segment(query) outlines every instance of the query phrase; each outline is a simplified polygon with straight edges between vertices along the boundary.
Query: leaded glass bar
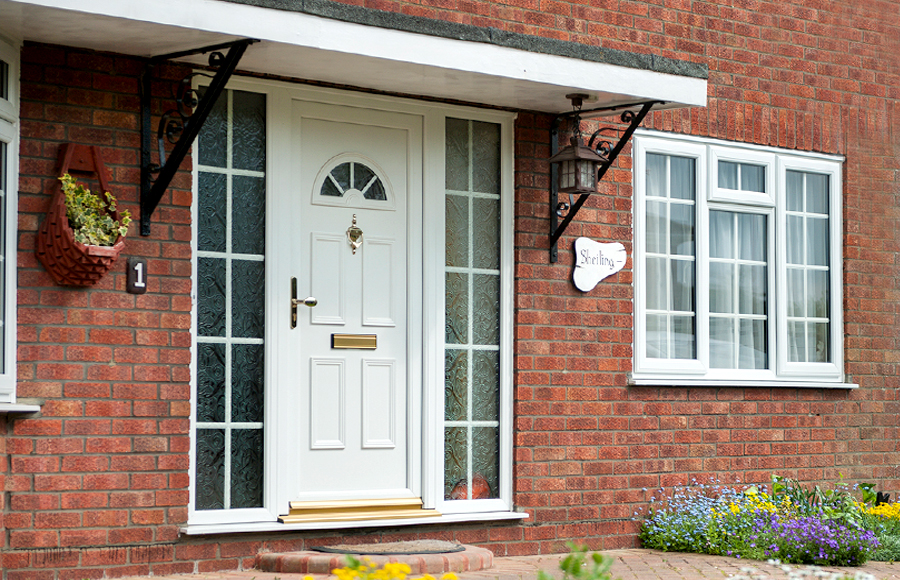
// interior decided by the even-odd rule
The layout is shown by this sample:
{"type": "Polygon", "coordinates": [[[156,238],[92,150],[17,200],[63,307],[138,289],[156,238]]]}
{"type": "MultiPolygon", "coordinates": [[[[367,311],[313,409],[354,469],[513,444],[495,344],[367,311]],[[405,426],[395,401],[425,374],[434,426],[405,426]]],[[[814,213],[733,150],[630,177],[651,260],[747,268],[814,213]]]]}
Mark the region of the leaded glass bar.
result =
{"type": "Polygon", "coordinates": [[[500,125],[448,117],[446,121],[446,168],[445,337],[444,466],[444,499],[457,500],[499,498],[500,290],[500,125]]]}
{"type": "Polygon", "coordinates": [[[263,495],[264,396],[265,252],[266,180],[266,144],[265,95],[241,91],[225,90],[198,136],[197,269],[197,356],[196,373],[197,401],[195,413],[196,438],[195,507],[198,511],[262,507],[263,495]]]}
{"type": "Polygon", "coordinates": [[[828,200],[830,184],[828,175],[797,171],[786,171],[787,229],[788,354],[790,362],[830,362],[832,358],[830,339],[830,299],[829,285],[830,269],[829,240],[830,220],[828,200]]]}
{"type": "Polygon", "coordinates": [[[692,158],[647,153],[646,249],[646,276],[645,291],[647,351],[648,358],[673,359],[696,359],[696,254],[695,238],[696,186],[696,161],[692,158]]]}

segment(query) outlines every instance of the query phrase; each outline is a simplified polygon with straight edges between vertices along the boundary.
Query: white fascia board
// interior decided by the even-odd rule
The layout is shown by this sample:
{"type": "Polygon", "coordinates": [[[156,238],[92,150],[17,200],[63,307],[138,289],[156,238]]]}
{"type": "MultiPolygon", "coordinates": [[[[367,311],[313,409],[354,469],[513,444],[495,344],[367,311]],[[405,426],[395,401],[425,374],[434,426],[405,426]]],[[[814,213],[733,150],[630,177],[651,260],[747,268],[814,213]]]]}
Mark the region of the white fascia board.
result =
{"type": "MultiPolygon", "coordinates": [[[[467,41],[330,19],[299,12],[286,11],[215,0],[0,0],[0,21],[22,29],[9,31],[31,40],[144,56],[158,55],[241,38],[255,38],[264,42],[250,46],[239,65],[241,70],[306,79],[387,91],[513,108],[551,112],[570,111],[571,105],[564,95],[573,92],[587,93],[597,100],[585,102],[585,107],[617,105],[646,100],[666,101],[667,107],[706,106],[706,79],[522,50],[488,43],[467,41]]],[[[198,56],[190,62],[204,63],[198,56]]]]}

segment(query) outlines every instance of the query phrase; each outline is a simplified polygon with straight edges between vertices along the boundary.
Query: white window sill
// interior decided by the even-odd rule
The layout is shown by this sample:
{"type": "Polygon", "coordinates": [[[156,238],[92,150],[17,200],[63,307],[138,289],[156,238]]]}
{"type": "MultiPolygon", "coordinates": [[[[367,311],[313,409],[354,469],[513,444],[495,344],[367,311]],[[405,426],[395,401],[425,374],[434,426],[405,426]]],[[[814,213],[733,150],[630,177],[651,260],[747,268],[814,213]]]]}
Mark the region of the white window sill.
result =
{"type": "Polygon", "coordinates": [[[187,535],[205,535],[262,532],[281,532],[382,527],[389,527],[487,521],[518,520],[529,518],[528,513],[510,512],[488,512],[486,513],[456,514],[445,514],[432,518],[385,519],[375,520],[320,522],[312,522],[297,524],[283,524],[276,522],[257,522],[251,523],[190,525],[180,528],[179,533],[187,535]]]}
{"type": "Polygon", "coordinates": [[[11,414],[22,413],[24,414],[41,412],[41,405],[27,404],[5,403],[0,403],[0,414],[11,414]]]}
{"type": "Polygon", "coordinates": [[[688,378],[682,376],[672,375],[662,376],[642,374],[635,374],[629,375],[628,384],[635,386],[686,386],[709,387],[753,387],[776,388],[809,388],[832,389],[855,389],[860,388],[858,384],[840,382],[817,380],[719,380],[688,378]]]}

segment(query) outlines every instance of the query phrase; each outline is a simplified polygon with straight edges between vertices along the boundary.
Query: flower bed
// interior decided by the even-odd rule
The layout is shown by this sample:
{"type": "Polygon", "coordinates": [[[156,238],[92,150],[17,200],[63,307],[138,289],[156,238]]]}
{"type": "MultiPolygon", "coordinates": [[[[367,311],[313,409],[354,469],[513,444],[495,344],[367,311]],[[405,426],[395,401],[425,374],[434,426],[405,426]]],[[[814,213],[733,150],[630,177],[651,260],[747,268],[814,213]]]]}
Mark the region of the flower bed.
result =
{"type": "Polygon", "coordinates": [[[870,559],[895,560],[900,556],[900,504],[878,503],[886,498],[875,494],[870,483],[851,489],[843,483],[828,490],[817,487],[805,488],[796,481],[773,476],[771,486],[727,486],[714,481],[677,487],[667,494],[662,488],[653,493],[646,513],[637,512],[634,517],[642,521],[640,535],[642,546],[661,550],[716,554],[753,559],[777,558],[785,562],[822,565],[860,565],[870,559]]]}

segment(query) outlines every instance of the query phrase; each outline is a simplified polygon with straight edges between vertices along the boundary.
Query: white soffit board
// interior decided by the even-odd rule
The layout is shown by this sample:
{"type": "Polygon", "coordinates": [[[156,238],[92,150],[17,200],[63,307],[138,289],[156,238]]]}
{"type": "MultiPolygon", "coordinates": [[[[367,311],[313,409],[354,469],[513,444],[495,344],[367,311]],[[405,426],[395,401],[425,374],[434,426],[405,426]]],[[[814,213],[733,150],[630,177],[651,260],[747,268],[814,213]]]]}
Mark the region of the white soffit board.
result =
{"type": "MultiPolygon", "coordinates": [[[[341,21],[299,12],[266,8],[215,0],[0,0],[0,34],[27,40],[147,57],[196,48],[242,38],[254,38],[262,41],[249,47],[239,65],[239,70],[318,81],[404,94],[417,95],[525,110],[560,112],[572,110],[566,94],[576,92],[590,94],[585,109],[651,100],[666,101],[665,107],[706,106],[707,79],[522,50],[483,42],[474,42],[341,21]]],[[[204,57],[192,57],[188,61],[204,65],[204,57]]]]}

